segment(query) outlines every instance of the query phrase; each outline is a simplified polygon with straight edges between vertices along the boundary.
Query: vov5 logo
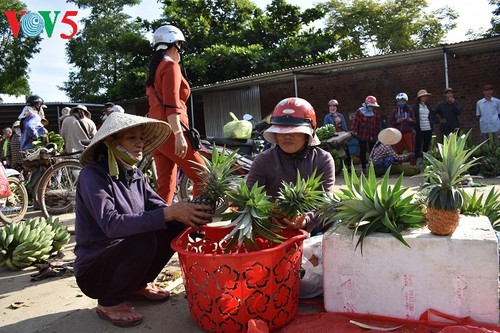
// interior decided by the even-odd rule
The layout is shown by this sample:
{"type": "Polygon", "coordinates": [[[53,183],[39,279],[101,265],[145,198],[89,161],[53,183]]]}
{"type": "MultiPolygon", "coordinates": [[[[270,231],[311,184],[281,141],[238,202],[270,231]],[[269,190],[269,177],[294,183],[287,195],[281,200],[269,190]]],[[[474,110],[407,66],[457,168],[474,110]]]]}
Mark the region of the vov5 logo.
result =
{"type": "MultiPolygon", "coordinates": [[[[54,19],[51,19],[51,11],[26,12],[25,10],[19,12],[20,16],[20,20],[18,20],[16,11],[10,11],[8,10],[4,12],[6,16],[14,37],[17,38],[21,29],[22,29],[23,34],[29,37],[35,37],[41,34],[44,28],[49,38],[51,38],[59,15],[62,11],[54,11],[54,19]]],[[[78,14],[78,11],[66,11],[60,22],[67,25],[71,28],[70,34],[61,33],[60,36],[63,39],[70,39],[77,33],[78,27],[76,23],[72,18],[78,14]]]]}

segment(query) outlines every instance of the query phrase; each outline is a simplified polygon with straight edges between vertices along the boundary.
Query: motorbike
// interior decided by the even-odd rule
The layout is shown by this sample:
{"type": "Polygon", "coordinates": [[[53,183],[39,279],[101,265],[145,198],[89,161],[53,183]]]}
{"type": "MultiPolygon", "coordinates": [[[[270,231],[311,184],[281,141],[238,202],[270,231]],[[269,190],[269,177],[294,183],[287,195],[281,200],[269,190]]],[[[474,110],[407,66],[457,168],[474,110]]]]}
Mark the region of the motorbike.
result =
{"type": "MultiPolygon", "coordinates": [[[[211,159],[214,147],[221,153],[225,148],[226,154],[230,154],[237,149],[237,173],[243,176],[247,175],[250,169],[254,157],[261,152],[270,147],[270,144],[264,140],[262,134],[270,125],[269,116],[260,121],[255,121],[251,115],[245,114],[243,119],[254,123],[250,139],[232,139],[216,137],[205,137],[202,141],[202,147],[198,152],[208,159],[211,159]]],[[[188,199],[192,199],[192,190],[193,182],[178,168],[178,183],[177,196],[179,200],[188,199]]],[[[216,208],[215,214],[223,213],[229,206],[226,201],[216,208]]]]}

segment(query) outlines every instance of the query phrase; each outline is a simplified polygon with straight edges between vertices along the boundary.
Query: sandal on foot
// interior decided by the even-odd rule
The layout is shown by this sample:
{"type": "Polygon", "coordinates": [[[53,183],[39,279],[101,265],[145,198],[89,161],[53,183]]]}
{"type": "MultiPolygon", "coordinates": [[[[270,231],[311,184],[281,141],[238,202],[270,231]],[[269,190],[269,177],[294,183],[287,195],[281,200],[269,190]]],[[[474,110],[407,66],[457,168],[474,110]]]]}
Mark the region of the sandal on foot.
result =
{"type": "Polygon", "coordinates": [[[135,292],[128,298],[131,300],[144,300],[154,302],[163,302],[168,300],[170,296],[170,292],[166,289],[153,285],[148,284],[146,287],[135,292]]]}
{"type": "Polygon", "coordinates": [[[121,308],[114,309],[110,309],[106,311],[100,308],[96,308],[96,313],[100,318],[110,322],[116,326],[121,327],[130,327],[138,325],[142,323],[143,319],[142,315],[136,313],[133,307],[128,307],[128,309],[119,309],[121,308]],[[123,319],[124,315],[134,313],[140,317],[134,318],[129,318],[123,319]]]}

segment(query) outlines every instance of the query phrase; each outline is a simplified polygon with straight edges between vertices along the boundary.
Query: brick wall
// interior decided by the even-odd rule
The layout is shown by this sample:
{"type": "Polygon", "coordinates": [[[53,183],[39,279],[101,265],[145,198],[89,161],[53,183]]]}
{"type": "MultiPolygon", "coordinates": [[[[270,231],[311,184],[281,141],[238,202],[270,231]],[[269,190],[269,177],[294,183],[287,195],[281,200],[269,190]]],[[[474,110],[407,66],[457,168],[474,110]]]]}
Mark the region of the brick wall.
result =
{"type": "MultiPolygon", "coordinates": [[[[370,70],[341,72],[334,76],[310,76],[298,80],[298,96],[307,100],[312,104],[316,111],[319,125],[323,125],[323,117],[328,113],[328,101],[333,98],[339,101],[339,112],[343,114],[350,127],[349,115],[359,108],[367,95],[372,95],[376,96],[381,107],[380,111],[382,115],[389,116],[395,104],[394,98],[398,92],[408,93],[410,106],[416,102],[416,94],[418,90],[425,89],[432,94],[428,101],[433,106],[443,99],[445,85],[445,69],[444,58],[411,64],[393,65],[370,70]]],[[[455,92],[455,98],[464,106],[460,116],[461,126],[466,131],[471,129],[474,140],[479,141],[479,123],[475,116],[475,110],[476,102],[483,97],[482,88],[485,83],[491,83],[496,88],[494,95],[500,98],[500,51],[456,56],[448,54],[448,82],[455,92]]],[[[295,95],[293,81],[282,83],[261,85],[261,108],[263,116],[269,114],[281,99],[295,95]]]]}

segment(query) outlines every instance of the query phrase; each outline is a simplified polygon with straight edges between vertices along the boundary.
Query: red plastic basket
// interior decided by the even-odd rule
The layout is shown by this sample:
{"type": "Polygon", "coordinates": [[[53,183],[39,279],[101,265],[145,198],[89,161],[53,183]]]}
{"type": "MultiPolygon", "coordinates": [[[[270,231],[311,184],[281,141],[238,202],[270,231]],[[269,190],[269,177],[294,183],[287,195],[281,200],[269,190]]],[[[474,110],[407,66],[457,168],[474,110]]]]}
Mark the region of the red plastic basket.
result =
{"type": "Polygon", "coordinates": [[[257,318],[266,321],[270,330],[283,326],[293,319],[298,310],[300,273],[302,253],[302,244],[307,235],[304,230],[284,231],[279,234],[289,239],[279,244],[258,238],[259,249],[247,252],[225,254],[225,242],[221,241],[232,229],[216,227],[203,227],[204,236],[193,239],[195,229],[189,228],[172,241],[172,248],[178,253],[183,279],[192,319],[200,327],[209,332],[246,332],[248,320],[257,318]]]}

